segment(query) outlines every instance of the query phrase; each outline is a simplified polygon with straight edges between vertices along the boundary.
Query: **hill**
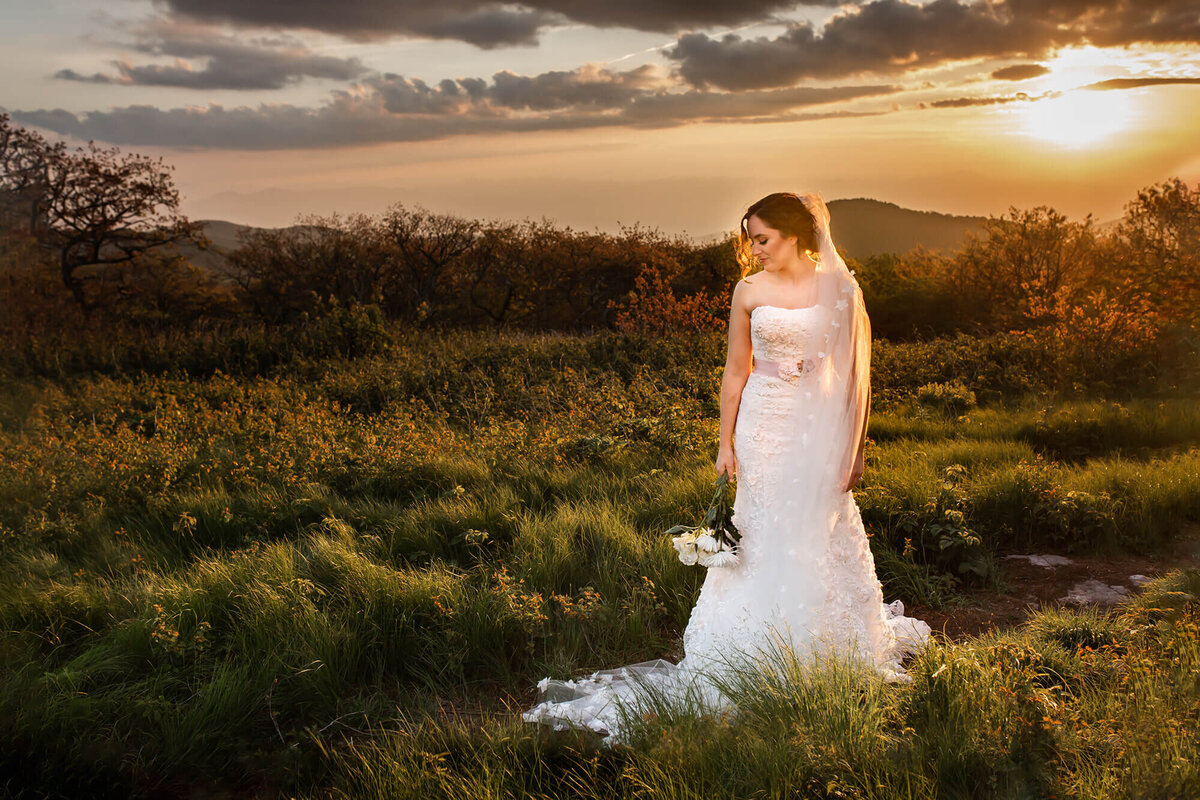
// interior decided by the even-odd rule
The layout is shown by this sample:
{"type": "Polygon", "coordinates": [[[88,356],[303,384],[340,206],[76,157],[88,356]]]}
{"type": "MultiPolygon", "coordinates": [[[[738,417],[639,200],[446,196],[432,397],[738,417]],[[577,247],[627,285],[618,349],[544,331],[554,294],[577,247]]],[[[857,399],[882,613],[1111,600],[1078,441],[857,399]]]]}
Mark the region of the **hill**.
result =
{"type": "MultiPolygon", "coordinates": [[[[865,198],[833,200],[829,203],[834,239],[842,252],[860,261],[882,252],[905,253],[920,244],[931,250],[952,251],[960,248],[967,233],[981,230],[985,217],[952,215],[904,208],[893,203],[865,198]]],[[[724,239],[727,233],[714,233],[699,239],[697,243],[710,244],[724,239]]]]}
{"type": "Polygon", "coordinates": [[[830,201],[829,205],[834,239],[843,252],[860,260],[879,253],[904,253],[919,244],[931,250],[954,251],[961,247],[967,233],[981,230],[985,217],[951,215],[927,211],[919,211],[903,208],[893,203],[863,198],[830,201]]]}

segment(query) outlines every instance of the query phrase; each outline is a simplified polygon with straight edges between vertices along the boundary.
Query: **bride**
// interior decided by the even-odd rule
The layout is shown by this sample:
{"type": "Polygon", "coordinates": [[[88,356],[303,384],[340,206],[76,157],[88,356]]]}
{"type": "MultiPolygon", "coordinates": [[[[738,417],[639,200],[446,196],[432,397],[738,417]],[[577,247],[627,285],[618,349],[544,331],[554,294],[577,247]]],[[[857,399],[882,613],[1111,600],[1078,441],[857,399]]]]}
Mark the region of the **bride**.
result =
{"type": "Polygon", "coordinates": [[[910,682],[900,661],[930,638],[929,624],[904,615],[902,601],[885,604],[863,524],[851,490],[861,477],[869,407],[870,325],[860,288],[833,245],[828,208],[818,194],[773,193],[750,205],[741,221],[737,248],[742,277],[732,295],[727,358],[721,392],[720,447],[715,469],[738,481],[732,519],[742,535],[736,566],[709,569],[683,635],[684,657],[678,665],[659,659],[600,671],[577,681],[541,680],[541,701],[521,718],[561,729],[579,727],[605,734],[605,745],[621,740],[628,710],[648,696],[697,697],[716,710],[733,706],[712,679],[734,654],[774,653],[779,641],[800,659],[823,652],[847,653],[888,682],[910,682]],[[748,275],[756,260],[763,270],[748,275]]]}

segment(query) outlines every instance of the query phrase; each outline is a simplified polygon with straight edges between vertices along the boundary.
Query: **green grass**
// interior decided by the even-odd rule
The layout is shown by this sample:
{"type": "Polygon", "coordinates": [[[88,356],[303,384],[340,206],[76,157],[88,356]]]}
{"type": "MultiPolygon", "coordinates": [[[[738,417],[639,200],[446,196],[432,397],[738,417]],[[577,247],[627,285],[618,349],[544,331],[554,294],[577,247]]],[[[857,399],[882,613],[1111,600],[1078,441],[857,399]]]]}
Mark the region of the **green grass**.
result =
{"type": "MultiPolygon", "coordinates": [[[[1193,796],[1200,787],[1200,745],[1193,735],[1200,660],[1200,606],[1192,594],[1170,625],[1153,624],[1161,612],[1141,601],[1114,615],[1092,611],[1042,610],[1020,628],[955,643],[935,640],[911,663],[912,684],[889,686],[854,669],[838,657],[798,663],[786,649],[769,651],[761,663],[749,663],[723,684],[738,712],[704,716],[701,705],[664,707],[647,701],[648,716],[632,715],[630,742],[610,749],[597,746],[596,736],[574,732],[553,733],[499,717],[480,725],[423,716],[321,749],[333,771],[320,796],[340,798],[427,797],[493,797],[668,798],[770,796],[922,798],[1193,796]]],[[[1197,574],[1175,572],[1150,585],[1146,599],[1186,580],[1195,586],[1197,574]]]]}
{"type": "MultiPolygon", "coordinates": [[[[0,393],[0,686],[0,771],[18,776],[10,785],[120,798],[193,785],[207,791],[241,781],[307,796],[745,796],[757,793],[871,797],[1038,796],[1127,796],[1195,747],[1183,734],[1198,695],[1182,667],[1195,662],[1194,577],[1178,576],[1149,590],[1157,605],[1132,622],[1047,610],[1022,629],[927,649],[915,662],[911,687],[863,687],[837,668],[783,683],[755,679],[739,688],[746,713],[721,725],[678,709],[645,728],[633,749],[599,750],[582,735],[547,736],[516,720],[515,698],[528,699],[536,680],[659,657],[673,659],[704,573],[681,565],[662,532],[678,522],[694,522],[712,493],[719,369],[664,342],[640,352],[625,340],[557,337],[491,343],[463,340],[343,361],[307,362],[273,377],[159,372],[12,381],[0,393]],[[447,704],[484,709],[485,721],[448,722],[437,712],[447,704]],[[1140,660],[1138,669],[1076,650],[1085,641],[1140,660]],[[466,369],[454,347],[471,350],[478,367],[466,369]],[[1108,733],[1063,729],[1068,718],[1108,733]]],[[[1062,403],[1031,397],[950,417],[902,403],[872,413],[865,479],[856,491],[887,598],[952,608],[967,588],[995,586],[995,556],[1007,551],[1154,551],[1200,514],[1200,427],[1192,398],[1062,403]]],[[[1194,787],[1195,773],[1178,767],[1178,787],[1194,787]]]]}

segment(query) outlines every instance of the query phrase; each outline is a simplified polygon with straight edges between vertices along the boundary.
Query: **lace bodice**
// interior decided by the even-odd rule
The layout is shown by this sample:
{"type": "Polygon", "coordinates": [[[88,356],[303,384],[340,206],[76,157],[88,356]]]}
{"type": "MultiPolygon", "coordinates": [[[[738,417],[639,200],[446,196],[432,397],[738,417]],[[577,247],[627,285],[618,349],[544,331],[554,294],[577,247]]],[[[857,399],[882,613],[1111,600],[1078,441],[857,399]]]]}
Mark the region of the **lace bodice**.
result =
{"type": "Polygon", "coordinates": [[[768,305],[759,305],[752,310],[750,332],[753,355],[756,360],[775,361],[789,363],[800,363],[800,372],[810,372],[819,358],[820,351],[815,340],[822,311],[820,306],[811,306],[800,308],[785,308],[768,305]]]}

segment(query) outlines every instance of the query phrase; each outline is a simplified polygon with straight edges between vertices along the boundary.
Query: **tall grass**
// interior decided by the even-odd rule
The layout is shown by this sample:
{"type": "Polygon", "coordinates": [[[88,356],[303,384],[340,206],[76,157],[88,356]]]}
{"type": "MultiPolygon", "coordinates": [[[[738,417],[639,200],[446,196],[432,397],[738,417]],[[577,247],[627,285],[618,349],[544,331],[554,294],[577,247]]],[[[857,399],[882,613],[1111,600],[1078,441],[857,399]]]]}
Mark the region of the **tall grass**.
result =
{"type": "MultiPolygon", "coordinates": [[[[860,711],[836,704],[846,684],[793,681],[759,697],[766,680],[742,688],[745,707],[760,710],[718,726],[676,715],[648,728],[637,751],[602,752],[570,737],[541,737],[511,719],[537,680],[653,658],[679,659],[679,640],[704,574],[680,564],[662,532],[680,521],[695,521],[711,494],[719,378],[711,353],[620,337],[465,338],[403,346],[362,335],[352,362],[297,351],[273,376],[245,361],[243,374],[227,374],[207,349],[195,358],[215,368],[194,375],[173,371],[22,378],[0,390],[0,719],[0,769],[22,777],[13,784],[95,796],[181,792],[231,776],[320,793],[589,796],[815,793],[889,797],[1040,791],[1068,762],[1030,721],[1050,670],[1084,684],[1115,679],[1052,636],[934,645],[916,660],[914,686],[867,692],[860,711]],[[479,709],[487,723],[447,724],[444,707],[479,709]],[[1036,663],[1034,677],[1010,670],[1036,663]]],[[[856,492],[887,599],[953,606],[961,589],[995,583],[995,555],[1010,547],[1095,552],[1107,546],[1155,548],[1200,514],[1195,407],[1183,399],[1068,405],[1042,415],[1043,397],[951,416],[901,402],[873,411],[865,477],[856,492]]],[[[1185,689],[1165,689],[1154,666],[1169,655],[1138,639],[1148,659],[1141,690],[1159,719],[1182,718],[1185,689]]],[[[1081,739],[1075,769],[1081,785],[1131,787],[1133,778],[1089,762],[1095,741],[1081,739]]],[[[1165,729],[1147,747],[1143,768],[1190,752],[1165,729]]],[[[1146,723],[1125,704],[1107,708],[1114,727],[1146,723]]]]}
{"type": "Polygon", "coordinates": [[[681,701],[664,712],[629,717],[635,728],[628,741],[611,748],[599,746],[596,735],[573,731],[559,733],[517,724],[504,715],[478,725],[428,717],[374,732],[366,741],[320,746],[331,767],[329,797],[571,797],[586,798],[754,796],[810,796],[888,798],[1116,797],[1121,796],[1190,797],[1200,790],[1200,742],[1191,734],[1200,668],[1200,597],[1181,588],[1199,589],[1197,573],[1174,572],[1151,584],[1141,598],[1113,615],[1089,610],[1048,609],[1035,613],[1024,627],[955,643],[935,640],[911,663],[912,684],[885,684],[840,656],[798,662],[788,650],[770,648],[721,682],[733,703],[731,714],[705,714],[707,706],[681,701]],[[1177,598],[1169,624],[1156,603],[1165,593],[1177,598]]]}

